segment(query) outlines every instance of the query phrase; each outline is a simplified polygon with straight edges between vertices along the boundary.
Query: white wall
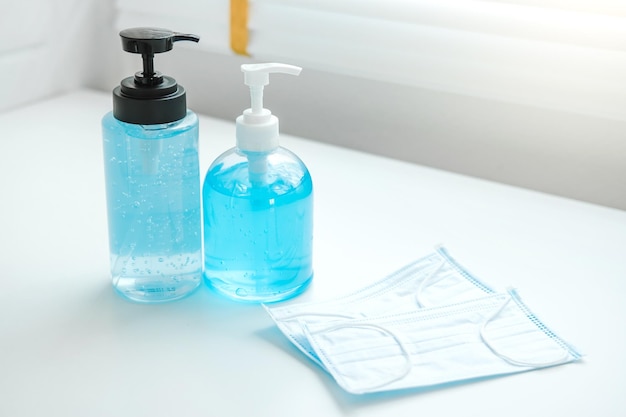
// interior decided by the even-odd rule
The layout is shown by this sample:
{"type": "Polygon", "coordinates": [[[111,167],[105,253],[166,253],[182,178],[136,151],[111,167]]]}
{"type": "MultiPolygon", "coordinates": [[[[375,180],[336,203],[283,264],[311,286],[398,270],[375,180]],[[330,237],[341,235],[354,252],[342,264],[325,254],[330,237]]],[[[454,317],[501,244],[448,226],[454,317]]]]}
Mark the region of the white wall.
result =
{"type": "Polygon", "coordinates": [[[111,51],[102,49],[101,33],[108,30],[113,30],[113,6],[109,1],[87,0],[34,0],[22,1],[0,0],[0,73],[3,79],[3,87],[0,96],[0,111],[12,108],[76,88],[96,80],[109,64],[112,56],[111,51]],[[98,53],[102,53],[102,58],[97,58],[98,53]]]}
{"type": "MultiPolygon", "coordinates": [[[[626,208],[626,122],[534,107],[512,104],[313,71],[306,68],[299,78],[276,77],[266,92],[266,106],[280,117],[283,132],[479,177],[618,208],[626,208]]],[[[93,0],[34,0],[30,2],[8,2],[4,0],[0,17],[0,70],[6,86],[0,97],[0,111],[84,86],[110,91],[122,78],[140,69],[139,58],[122,52],[114,23],[115,15],[112,3],[93,0]]],[[[200,113],[232,120],[248,105],[248,96],[238,66],[247,60],[240,57],[209,54],[177,45],[174,51],[156,58],[156,69],[173,76],[188,89],[189,106],[200,113]]]]}

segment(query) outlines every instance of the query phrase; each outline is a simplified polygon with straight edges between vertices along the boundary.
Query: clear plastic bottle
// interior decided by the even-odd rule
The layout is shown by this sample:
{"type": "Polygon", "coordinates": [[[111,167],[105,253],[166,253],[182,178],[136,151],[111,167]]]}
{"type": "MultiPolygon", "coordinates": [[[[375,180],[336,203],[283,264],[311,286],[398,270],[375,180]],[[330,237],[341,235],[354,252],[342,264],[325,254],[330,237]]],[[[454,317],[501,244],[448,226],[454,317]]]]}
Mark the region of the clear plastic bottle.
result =
{"type": "Polygon", "coordinates": [[[115,108],[102,119],[105,176],[107,199],[111,271],[113,287],[122,296],[138,302],[162,302],[182,298],[198,287],[202,279],[200,184],[198,156],[198,117],[186,108],[185,91],[173,78],[164,76],[152,70],[152,57],[154,53],[168,51],[176,40],[198,40],[192,35],[183,35],[159,29],[137,28],[121,31],[124,50],[144,54],[144,71],[126,79],[113,92],[115,108]]]}
{"type": "Polygon", "coordinates": [[[201,281],[202,262],[201,241],[201,224],[198,154],[198,118],[189,110],[185,118],[173,123],[145,126],[121,122],[108,113],[103,120],[104,152],[108,213],[111,271],[114,288],[123,296],[138,301],[163,301],[180,298],[194,290],[201,281]]]}
{"type": "Polygon", "coordinates": [[[204,219],[204,274],[208,285],[229,298],[253,302],[272,302],[286,299],[303,292],[313,277],[312,255],[313,235],[313,187],[310,174],[303,162],[293,153],[278,145],[278,119],[262,106],[262,98],[254,95],[262,93],[262,86],[267,84],[268,74],[272,72],[299,73],[300,68],[275,64],[253,64],[241,66],[247,76],[246,81],[253,91],[253,106],[237,119],[237,146],[225,152],[214,161],[208,171],[203,185],[204,219]],[[260,80],[254,79],[254,75],[261,75],[260,80]]]}

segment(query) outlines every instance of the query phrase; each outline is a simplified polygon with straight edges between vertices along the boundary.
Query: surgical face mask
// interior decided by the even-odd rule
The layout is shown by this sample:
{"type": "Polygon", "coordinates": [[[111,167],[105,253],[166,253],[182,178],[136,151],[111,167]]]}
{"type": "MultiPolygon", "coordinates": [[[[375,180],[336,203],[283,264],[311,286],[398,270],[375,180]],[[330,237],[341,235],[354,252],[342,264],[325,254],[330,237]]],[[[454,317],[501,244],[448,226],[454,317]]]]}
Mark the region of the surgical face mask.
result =
{"type": "Polygon", "coordinates": [[[357,394],[429,386],[496,375],[509,374],[562,364],[579,359],[581,355],[551,331],[534,316],[514,291],[508,293],[488,295],[475,300],[457,303],[442,307],[426,308],[403,314],[389,315],[385,317],[306,324],[305,335],[325,368],[346,391],[357,394]]]}
{"type": "Polygon", "coordinates": [[[443,247],[438,247],[434,253],[413,262],[383,279],[365,288],[351,294],[328,301],[265,307],[279,328],[299,349],[320,366],[323,366],[304,335],[304,326],[330,322],[338,320],[357,319],[407,312],[426,307],[448,304],[472,299],[493,293],[493,290],[481,282],[455,261],[443,247]]]}

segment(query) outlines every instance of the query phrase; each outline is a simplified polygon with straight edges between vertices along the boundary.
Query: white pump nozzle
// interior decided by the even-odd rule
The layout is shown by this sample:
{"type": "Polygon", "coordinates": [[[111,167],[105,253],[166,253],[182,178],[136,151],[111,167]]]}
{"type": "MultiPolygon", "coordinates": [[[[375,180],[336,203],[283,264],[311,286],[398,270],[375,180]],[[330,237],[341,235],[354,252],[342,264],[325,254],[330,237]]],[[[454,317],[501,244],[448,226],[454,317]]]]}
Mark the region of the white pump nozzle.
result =
{"type": "Polygon", "coordinates": [[[278,146],[278,119],[268,110],[263,108],[263,92],[264,86],[269,84],[269,73],[281,73],[298,76],[303,68],[291,65],[278,63],[264,63],[262,64],[247,64],[241,65],[241,70],[244,74],[244,83],[250,87],[251,108],[244,111],[243,115],[237,118],[237,146],[244,151],[260,152],[272,150],[278,146]]]}
{"type": "Polygon", "coordinates": [[[269,84],[269,73],[281,73],[298,76],[303,68],[291,65],[278,63],[264,63],[262,64],[247,64],[241,65],[241,69],[244,74],[244,83],[250,87],[251,101],[251,109],[253,114],[260,114],[263,109],[263,90],[264,86],[269,84]]]}
{"type": "Polygon", "coordinates": [[[264,63],[262,64],[245,64],[241,65],[241,69],[244,74],[244,81],[246,85],[251,86],[260,85],[264,86],[269,84],[269,73],[281,73],[298,76],[303,68],[291,65],[279,63],[264,63]]]}

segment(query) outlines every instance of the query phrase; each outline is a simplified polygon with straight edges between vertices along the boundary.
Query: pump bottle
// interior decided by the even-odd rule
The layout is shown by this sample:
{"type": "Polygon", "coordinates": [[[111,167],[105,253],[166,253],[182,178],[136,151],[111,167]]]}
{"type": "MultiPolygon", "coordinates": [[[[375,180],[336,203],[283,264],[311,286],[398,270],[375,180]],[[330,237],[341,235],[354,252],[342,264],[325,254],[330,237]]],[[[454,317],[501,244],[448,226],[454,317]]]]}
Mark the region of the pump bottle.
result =
{"type": "Polygon", "coordinates": [[[263,107],[263,91],[271,73],[299,74],[301,68],[283,64],[248,64],[241,67],[245,83],[250,89],[252,106],[236,119],[236,146],[219,156],[209,168],[203,186],[204,254],[204,273],[206,283],[217,292],[235,300],[254,302],[271,302],[283,300],[301,293],[312,280],[313,185],[308,169],[296,155],[279,145],[279,129],[277,117],[263,107]]]}
{"type": "Polygon", "coordinates": [[[155,54],[171,51],[175,42],[183,40],[198,42],[198,36],[153,28],[133,28],[120,31],[124,51],[142,55],[144,70],[122,80],[120,85],[113,90],[113,111],[105,115],[102,121],[105,176],[107,199],[111,271],[113,287],[122,297],[139,302],[162,302],[182,298],[197,288],[202,279],[200,185],[198,154],[198,117],[186,108],[186,90],[172,78],[155,71],[153,60],[155,54]]]}

